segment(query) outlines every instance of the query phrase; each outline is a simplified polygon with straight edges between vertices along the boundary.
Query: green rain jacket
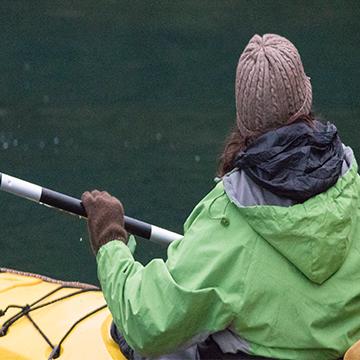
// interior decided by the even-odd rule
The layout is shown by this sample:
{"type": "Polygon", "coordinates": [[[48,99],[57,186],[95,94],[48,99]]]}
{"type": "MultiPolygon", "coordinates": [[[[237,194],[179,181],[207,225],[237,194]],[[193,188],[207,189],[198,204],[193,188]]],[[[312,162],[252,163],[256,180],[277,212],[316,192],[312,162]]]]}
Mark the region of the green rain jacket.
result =
{"type": "Polygon", "coordinates": [[[112,241],[101,247],[97,257],[99,278],[103,292],[115,322],[131,347],[143,354],[150,356],[169,353],[212,335],[224,352],[244,351],[253,354],[281,359],[326,360],[339,358],[360,336],[360,181],[356,162],[353,157],[349,161],[349,166],[333,187],[303,203],[290,206],[258,204],[244,205],[234,190],[239,175],[229,174],[196,206],[184,225],[184,238],[169,245],[167,262],[157,258],[145,266],[135,261],[127,246],[119,241],[112,241]]]}

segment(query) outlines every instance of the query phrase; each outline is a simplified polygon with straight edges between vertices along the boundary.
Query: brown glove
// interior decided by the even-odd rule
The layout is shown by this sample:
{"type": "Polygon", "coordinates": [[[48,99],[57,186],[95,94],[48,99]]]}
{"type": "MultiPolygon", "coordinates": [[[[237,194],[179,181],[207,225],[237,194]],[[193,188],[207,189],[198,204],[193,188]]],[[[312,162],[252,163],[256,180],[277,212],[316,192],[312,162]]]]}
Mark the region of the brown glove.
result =
{"type": "Polygon", "coordinates": [[[87,213],[88,219],[88,229],[90,237],[90,241],[91,247],[95,255],[96,255],[100,247],[110,241],[115,240],[120,240],[127,244],[127,233],[124,227],[124,208],[120,201],[104,191],[95,190],[91,192],[84,192],[81,198],[83,205],[87,213]]]}

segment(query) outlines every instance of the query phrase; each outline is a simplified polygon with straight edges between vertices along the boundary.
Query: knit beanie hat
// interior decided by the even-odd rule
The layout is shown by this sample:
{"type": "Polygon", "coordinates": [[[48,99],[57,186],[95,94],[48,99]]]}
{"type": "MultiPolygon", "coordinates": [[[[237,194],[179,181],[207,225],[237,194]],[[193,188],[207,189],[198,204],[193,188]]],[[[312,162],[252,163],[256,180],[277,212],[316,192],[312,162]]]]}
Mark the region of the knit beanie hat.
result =
{"type": "Polygon", "coordinates": [[[237,125],[242,135],[247,138],[256,137],[268,131],[290,123],[301,115],[309,115],[312,105],[312,89],[309,77],[305,74],[299,53],[293,44],[285,38],[274,34],[266,34],[262,36],[257,35],[253,36],[241,55],[237,66],[235,90],[236,100],[237,125]]]}

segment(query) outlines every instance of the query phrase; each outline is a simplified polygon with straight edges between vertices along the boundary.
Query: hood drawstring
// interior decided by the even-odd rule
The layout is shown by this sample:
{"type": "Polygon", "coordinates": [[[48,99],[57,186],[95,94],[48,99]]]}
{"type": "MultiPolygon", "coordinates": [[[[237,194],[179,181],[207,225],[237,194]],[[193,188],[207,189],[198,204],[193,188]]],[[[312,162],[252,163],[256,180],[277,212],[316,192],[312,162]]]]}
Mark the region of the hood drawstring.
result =
{"type": "Polygon", "coordinates": [[[211,202],[208,209],[208,214],[210,219],[215,220],[220,220],[220,222],[224,227],[228,227],[230,225],[230,221],[228,217],[226,215],[226,211],[228,207],[231,202],[229,198],[228,199],[226,204],[221,215],[222,216],[213,216],[211,212],[213,206],[217,200],[224,196],[228,197],[227,196],[224,190],[223,193],[214,198],[211,202]]]}

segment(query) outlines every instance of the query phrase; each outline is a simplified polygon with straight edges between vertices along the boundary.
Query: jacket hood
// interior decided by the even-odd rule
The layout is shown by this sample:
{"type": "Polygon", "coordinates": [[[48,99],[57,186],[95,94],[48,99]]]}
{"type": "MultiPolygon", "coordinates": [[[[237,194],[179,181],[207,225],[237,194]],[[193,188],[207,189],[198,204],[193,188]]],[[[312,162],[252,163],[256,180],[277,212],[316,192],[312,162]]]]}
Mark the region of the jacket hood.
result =
{"type": "Polygon", "coordinates": [[[298,202],[302,202],[334,185],[340,176],[344,154],[342,145],[335,126],[330,123],[324,124],[318,121],[314,121],[312,126],[305,122],[301,121],[268,132],[261,136],[244,151],[239,153],[235,161],[235,166],[243,171],[257,184],[276,194],[292,199],[298,202]]]}
{"type": "Polygon", "coordinates": [[[346,258],[348,250],[353,238],[357,210],[359,206],[359,194],[360,184],[357,164],[351,149],[343,146],[344,152],[340,176],[333,186],[301,203],[282,195],[278,195],[259,185],[241,169],[234,171],[223,178],[224,189],[231,201],[237,206],[252,228],[309,279],[314,283],[321,284],[325,281],[341,267],[346,258]]]}

